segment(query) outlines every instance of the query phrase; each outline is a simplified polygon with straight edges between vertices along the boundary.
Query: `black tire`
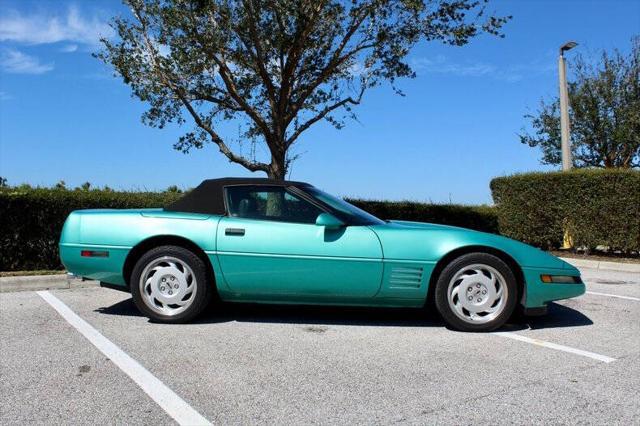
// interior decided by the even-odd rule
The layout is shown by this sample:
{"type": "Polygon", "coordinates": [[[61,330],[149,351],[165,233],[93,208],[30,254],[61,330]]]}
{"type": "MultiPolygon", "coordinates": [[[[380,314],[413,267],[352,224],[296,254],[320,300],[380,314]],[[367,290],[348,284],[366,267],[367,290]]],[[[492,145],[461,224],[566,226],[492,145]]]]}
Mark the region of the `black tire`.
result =
{"type": "MultiPolygon", "coordinates": [[[[468,332],[486,332],[494,330],[502,326],[511,316],[516,306],[519,295],[517,281],[511,268],[501,259],[488,253],[477,252],[463,255],[450,262],[440,274],[436,283],[435,296],[435,302],[437,309],[446,323],[453,329],[468,332]],[[479,321],[488,321],[481,323],[473,323],[471,318],[464,320],[460,317],[465,314],[457,314],[452,305],[456,298],[449,299],[450,283],[452,288],[456,285],[451,282],[457,274],[469,267],[474,265],[485,265],[497,271],[503,280],[506,288],[505,300],[500,302],[499,306],[496,310],[494,319],[488,320],[484,319],[479,321]]],[[[499,302],[495,302],[497,307],[499,302]]],[[[462,312],[470,312],[462,310],[462,312]]]]}
{"type": "Polygon", "coordinates": [[[213,283],[206,262],[191,251],[183,247],[166,245],[153,248],[141,256],[133,269],[130,280],[130,288],[133,300],[139,311],[155,322],[166,323],[187,323],[202,313],[212,300],[215,292],[213,283]],[[192,295],[193,299],[184,310],[172,315],[165,315],[151,308],[145,301],[150,299],[143,297],[140,281],[141,277],[147,266],[159,261],[162,258],[173,258],[185,263],[192,272],[192,284],[195,288],[192,295]]]}

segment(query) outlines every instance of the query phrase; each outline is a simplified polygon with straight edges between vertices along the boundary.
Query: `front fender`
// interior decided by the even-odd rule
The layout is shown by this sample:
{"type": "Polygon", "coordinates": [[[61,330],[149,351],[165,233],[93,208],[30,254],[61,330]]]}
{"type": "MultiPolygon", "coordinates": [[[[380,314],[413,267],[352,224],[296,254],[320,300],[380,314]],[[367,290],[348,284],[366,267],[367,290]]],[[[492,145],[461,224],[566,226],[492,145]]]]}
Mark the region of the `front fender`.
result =
{"type": "Polygon", "coordinates": [[[382,225],[371,226],[382,242],[385,259],[397,259],[436,262],[452,251],[471,246],[483,246],[502,251],[508,254],[522,267],[546,267],[560,269],[573,267],[560,259],[532,246],[502,236],[450,226],[413,222],[405,222],[395,221],[382,225]]]}
{"type": "Polygon", "coordinates": [[[402,260],[434,265],[450,253],[469,247],[485,247],[503,252],[513,259],[521,268],[525,284],[523,304],[527,307],[539,307],[551,301],[578,296],[585,292],[585,284],[548,284],[541,282],[540,274],[571,275],[579,275],[579,271],[571,265],[558,258],[532,246],[498,235],[469,230],[455,227],[412,222],[391,222],[384,225],[377,225],[372,227],[380,239],[385,260],[402,260]]]}

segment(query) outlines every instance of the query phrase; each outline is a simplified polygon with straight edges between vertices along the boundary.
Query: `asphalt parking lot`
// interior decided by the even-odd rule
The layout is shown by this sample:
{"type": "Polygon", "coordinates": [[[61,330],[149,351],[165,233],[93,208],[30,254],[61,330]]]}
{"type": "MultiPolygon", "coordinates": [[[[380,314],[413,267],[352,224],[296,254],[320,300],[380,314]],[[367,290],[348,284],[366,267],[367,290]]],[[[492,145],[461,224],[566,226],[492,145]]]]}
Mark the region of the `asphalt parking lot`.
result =
{"type": "Polygon", "coordinates": [[[114,424],[163,424],[209,421],[215,424],[272,424],[505,423],[600,423],[640,424],[640,274],[582,269],[589,293],[579,298],[553,304],[547,316],[522,320],[492,334],[467,334],[447,330],[436,316],[417,310],[384,310],[242,305],[224,306],[191,325],[155,325],[139,314],[127,293],[98,288],[0,294],[0,424],[35,423],[114,424]]]}

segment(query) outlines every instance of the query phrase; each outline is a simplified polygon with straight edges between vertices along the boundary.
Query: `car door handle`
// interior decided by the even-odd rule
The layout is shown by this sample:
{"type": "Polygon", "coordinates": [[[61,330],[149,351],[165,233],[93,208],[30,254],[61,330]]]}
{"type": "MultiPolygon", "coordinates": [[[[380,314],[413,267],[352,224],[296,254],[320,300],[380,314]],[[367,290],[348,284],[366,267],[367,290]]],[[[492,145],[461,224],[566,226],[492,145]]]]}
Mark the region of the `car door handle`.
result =
{"type": "Polygon", "coordinates": [[[225,235],[232,236],[244,236],[245,234],[245,229],[241,228],[226,228],[225,231],[225,235]]]}

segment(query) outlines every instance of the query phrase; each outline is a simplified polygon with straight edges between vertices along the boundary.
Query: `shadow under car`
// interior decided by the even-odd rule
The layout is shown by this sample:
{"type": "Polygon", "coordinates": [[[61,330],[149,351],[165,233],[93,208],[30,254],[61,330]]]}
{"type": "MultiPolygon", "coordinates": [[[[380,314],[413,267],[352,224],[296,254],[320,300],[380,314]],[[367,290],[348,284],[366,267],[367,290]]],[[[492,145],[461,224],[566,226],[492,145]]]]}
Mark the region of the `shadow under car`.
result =
{"type": "MultiPolygon", "coordinates": [[[[211,324],[235,321],[246,322],[295,324],[330,325],[414,327],[445,327],[444,323],[434,310],[404,308],[382,308],[300,305],[279,305],[244,303],[217,303],[191,323],[196,324],[211,324]]],[[[536,329],[583,326],[590,325],[594,323],[584,314],[572,308],[555,303],[550,303],[547,315],[529,318],[515,313],[510,321],[501,330],[517,331],[529,328],[536,329]]],[[[96,312],[107,315],[126,316],[143,316],[136,307],[132,299],[128,298],[112,305],[96,309],[96,312]]]]}

